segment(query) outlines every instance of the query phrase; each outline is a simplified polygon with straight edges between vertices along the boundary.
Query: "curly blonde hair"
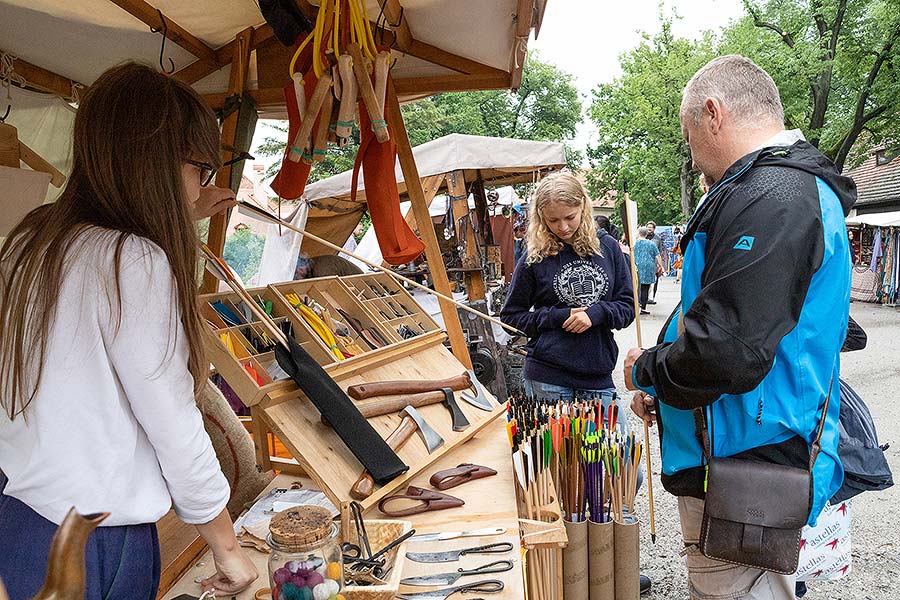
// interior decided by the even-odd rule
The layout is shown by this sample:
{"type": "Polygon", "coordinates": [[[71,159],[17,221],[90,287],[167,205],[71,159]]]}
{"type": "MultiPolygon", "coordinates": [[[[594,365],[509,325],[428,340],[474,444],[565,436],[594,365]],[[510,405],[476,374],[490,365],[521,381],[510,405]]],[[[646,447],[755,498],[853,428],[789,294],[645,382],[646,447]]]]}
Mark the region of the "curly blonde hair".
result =
{"type": "Polygon", "coordinates": [[[560,203],[570,207],[581,207],[581,223],[572,238],[571,243],[574,251],[583,258],[596,254],[602,256],[591,206],[584,188],[575,176],[565,171],[548,175],[542,179],[532,196],[530,204],[530,218],[527,234],[527,264],[534,264],[549,256],[557,255],[565,244],[547,227],[543,217],[543,209],[551,203],[560,203]]]}

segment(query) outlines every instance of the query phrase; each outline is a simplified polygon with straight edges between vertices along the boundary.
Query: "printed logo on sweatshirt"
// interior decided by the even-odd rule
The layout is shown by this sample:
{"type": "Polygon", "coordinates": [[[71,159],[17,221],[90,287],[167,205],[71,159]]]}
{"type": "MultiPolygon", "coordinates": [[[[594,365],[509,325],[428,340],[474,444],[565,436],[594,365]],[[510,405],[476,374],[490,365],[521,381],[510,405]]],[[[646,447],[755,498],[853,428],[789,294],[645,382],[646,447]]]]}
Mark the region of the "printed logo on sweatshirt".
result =
{"type": "Polygon", "coordinates": [[[582,260],[577,260],[568,263],[558,272],[554,280],[554,289],[560,301],[572,307],[588,307],[600,301],[606,294],[609,288],[609,278],[603,269],[591,262],[582,260]]]}
{"type": "Polygon", "coordinates": [[[735,245],[733,249],[739,250],[743,250],[747,251],[751,250],[755,239],[753,236],[742,236],[735,245]]]}

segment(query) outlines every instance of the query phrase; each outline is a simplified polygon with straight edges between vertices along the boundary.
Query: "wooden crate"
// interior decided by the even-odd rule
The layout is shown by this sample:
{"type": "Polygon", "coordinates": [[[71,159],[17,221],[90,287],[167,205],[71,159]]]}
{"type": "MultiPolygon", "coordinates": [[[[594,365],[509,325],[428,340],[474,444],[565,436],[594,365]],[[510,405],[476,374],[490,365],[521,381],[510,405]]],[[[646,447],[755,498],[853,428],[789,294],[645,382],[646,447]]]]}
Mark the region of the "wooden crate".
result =
{"type": "MultiPolygon", "coordinates": [[[[257,321],[248,319],[244,311],[239,308],[241,300],[235,293],[216,293],[199,296],[201,317],[206,321],[203,338],[207,356],[242,401],[249,406],[255,405],[270,392],[298,389],[291,379],[275,379],[268,373],[275,361],[274,352],[259,352],[253,346],[249,338],[260,339],[265,332],[257,321]],[[218,301],[222,302],[242,321],[237,325],[232,325],[224,320],[211,306],[218,301]],[[231,352],[223,341],[222,336],[229,338],[235,353],[231,352]],[[248,366],[260,377],[262,384],[251,375],[248,366]]],[[[323,362],[328,360],[328,350],[302,320],[291,312],[285,311],[273,292],[267,288],[255,288],[246,290],[254,297],[273,303],[273,317],[278,323],[289,322],[300,345],[318,361],[323,362]]]]}
{"type": "Polygon", "coordinates": [[[406,289],[391,277],[382,273],[350,276],[342,278],[342,281],[369,310],[379,318],[383,324],[397,340],[402,339],[397,330],[400,326],[405,324],[414,332],[421,335],[441,328],[426,311],[422,309],[406,289]]]}

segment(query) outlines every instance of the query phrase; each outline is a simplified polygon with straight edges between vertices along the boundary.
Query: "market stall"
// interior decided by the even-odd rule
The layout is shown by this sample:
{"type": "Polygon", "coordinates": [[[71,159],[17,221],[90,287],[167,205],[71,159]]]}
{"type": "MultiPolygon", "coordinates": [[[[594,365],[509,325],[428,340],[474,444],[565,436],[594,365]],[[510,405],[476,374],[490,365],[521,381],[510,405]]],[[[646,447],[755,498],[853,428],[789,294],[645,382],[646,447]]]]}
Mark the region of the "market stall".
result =
{"type": "Polygon", "coordinates": [[[887,306],[896,306],[900,293],[900,256],[900,211],[865,214],[846,218],[848,229],[855,237],[854,242],[859,244],[859,251],[852,275],[851,296],[853,300],[882,303],[887,306]]]}
{"type": "MultiPolygon", "coordinates": [[[[292,282],[259,290],[217,292],[223,272],[212,268],[204,282],[206,319],[216,327],[204,330],[213,362],[246,404],[254,407],[257,439],[264,437],[264,426],[275,431],[314,482],[336,506],[347,531],[349,499],[365,465],[376,485],[361,503],[370,511],[443,459],[448,466],[474,457],[455,449],[480,430],[493,434],[478,438],[484,448],[494,448],[501,434],[496,418],[506,411],[468,377],[474,401],[453,393],[417,406],[428,423],[446,441],[440,451],[410,443],[397,452],[389,445],[411,426],[394,411],[366,416],[346,397],[352,387],[402,379],[420,382],[463,376],[469,361],[455,305],[441,298],[446,334],[438,329],[391,278],[365,275],[373,281],[292,282]],[[326,309],[341,322],[345,340],[329,345],[311,332],[317,322],[298,305],[326,309]],[[304,372],[285,379],[275,366],[283,370],[288,363],[304,372]],[[302,387],[311,378],[321,385],[320,391],[302,387]],[[378,310],[395,304],[402,316],[378,310]],[[399,319],[414,335],[397,333],[399,319]],[[291,361],[271,357],[289,349],[291,361]],[[333,405],[320,404],[327,395],[337,399],[333,405]],[[442,346],[448,336],[453,354],[442,346]],[[343,417],[355,423],[351,432],[343,417]],[[367,451],[363,440],[375,440],[367,451]]],[[[5,76],[15,85],[75,102],[103,70],[128,58],[151,63],[194,86],[220,114],[225,162],[247,151],[257,117],[280,117],[300,108],[291,58],[303,53],[298,39],[284,45],[264,21],[255,2],[220,3],[204,0],[188,4],[167,0],[149,4],[141,0],[83,0],[62,4],[48,0],[2,0],[0,28],[5,76]]],[[[389,56],[375,65],[379,105],[364,92],[363,130],[381,138],[390,134],[403,175],[416,223],[429,222],[428,204],[399,108],[402,101],[444,91],[516,88],[520,82],[528,36],[538,29],[546,2],[534,0],[427,2],[389,0],[362,4],[356,16],[357,33],[368,31],[369,47],[389,56]]],[[[445,297],[451,291],[432,228],[419,228],[436,290],[445,297]]],[[[194,542],[163,570],[164,585],[196,561],[194,542]]],[[[320,22],[323,10],[338,10],[337,2],[294,3],[309,22],[320,22]]],[[[226,216],[212,219],[208,241],[212,256],[222,253],[226,216]]],[[[517,562],[502,593],[494,597],[522,598],[521,562],[517,562]]],[[[236,188],[243,162],[238,160],[218,173],[216,184],[236,188]]],[[[301,139],[298,154],[327,142],[328,130],[318,125],[307,149],[301,139]]],[[[494,505],[515,505],[509,484],[505,493],[494,494],[494,505]]],[[[508,453],[504,464],[491,459],[507,482],[513,476],[508,453]]],[[[27,145],[37,132],[22,126],[19,137],[27,145]]],[[[514,529],[510,535],[512,555],[518,557],[519,537],[514,529]]],[[[320,86],[330,75],[317,72],[309,87],[320,86]]],[[[509,522],[511,513],[488,515],[488,521],[509,522]]],[[[353,73],[356,81],[373,83],[365,70],[353,73]]],[[[304,73],[309,77],[317,57],[303,64],[304,73]]],[[[343,238],[323,235],[326,239],[342,244],[343,238]]],[[[260,451],[260,466],[267,468],[266,456],[260,451]]],[[[477,507],[479,495],[465,493],[477,507]]],[[[62,136],[50,145],[69,145],[62,136]]],[[[307,97],[310,106],[324,99],[307,97]]],[[[313,129],[306,118],[299,128],[313,129]]]]}

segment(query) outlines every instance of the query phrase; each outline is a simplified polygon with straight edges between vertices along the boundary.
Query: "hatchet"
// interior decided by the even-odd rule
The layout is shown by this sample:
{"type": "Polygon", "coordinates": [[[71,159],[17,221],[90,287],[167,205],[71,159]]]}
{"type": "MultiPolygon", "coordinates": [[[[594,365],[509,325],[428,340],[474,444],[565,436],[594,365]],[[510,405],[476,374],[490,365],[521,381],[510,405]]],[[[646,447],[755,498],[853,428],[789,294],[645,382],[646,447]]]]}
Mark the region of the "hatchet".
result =
{"type": "MultiPolygon", "coordinates": [[[[443,438],[435,431],[428,424],[415,408],[408,406],[401,411],[403,417],[399,425],[385,440],[388,446],[395,452],[405,444],[417,430],[425,445],[430,455],[445,442],[443,438]]],[[[350,495],[357,500],[363,500],[371,495],[374,490],[374,481],[369,471],[363,471],[351,488],[350,495]]]]}

